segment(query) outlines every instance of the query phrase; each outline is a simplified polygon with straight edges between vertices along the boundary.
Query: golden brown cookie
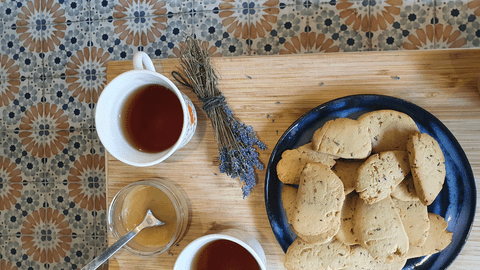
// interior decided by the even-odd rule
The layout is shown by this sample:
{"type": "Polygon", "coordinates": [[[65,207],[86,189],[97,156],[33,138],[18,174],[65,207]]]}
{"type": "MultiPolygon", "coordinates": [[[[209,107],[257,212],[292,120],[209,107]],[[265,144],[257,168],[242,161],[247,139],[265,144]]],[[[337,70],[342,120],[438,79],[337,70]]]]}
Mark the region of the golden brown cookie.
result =
{"type": "Polygon", "coordinates": [[[407,152],[405,151],[390,151],[372,155],[361,165],[357,171],[357,180],[355,190],[360,194],[360,198],[369,203],[374,203],[389,197],[393,190],[405,177],[409,173],[410,169],[407,152]]]}
{"type": "MultiPolygon", "coordinates": [[[[300,239],[309,244],[321,244],[326,243],[330,241],[337,235],[340,228],[341,222],[338,218],[331,218],[324,223],[325,225],[328,229],[325,231],[316,235],[304,235],[296,231],[294,227],[292,227],[292,229],[300,239]]],[[[316,224],[312,224],[313,227],[316,224]]]]}
{"type": "Polygon", "coordinates": [[[298,238],[290,245],[287,251],[284,265],[287,270],[323,270],[343,269],[350,264],[350,246],[343,244],[337,240],[333,240],[330,242],[322,244],[308,244],[298,238]]]}
{"type": "Polygon", "coordinates": [[[332,169],[335,174],[341,179],[344,185],[345,194],[351,193],[355,188],[355,184],[357,180],[357,169],[363,164],[364,160],[356,160],[338,159],[335,165],[332,169]]]}
{"type": "Polygon", "coordinates": [[[410,246],[407,256],[407,258],[412,258],[425,256],[439,252],[446,248],[451,242],[453,234],[446,230],[448,225],[444,218],[438,215],[433,213],[429,213],[428,215],[430,222],[430,228],[428,232],[428,237],[424,244],[420,246],[410,246]]]}
{"type": "Polygon", "coordinates": [[[290,184],[298,184],[300,179],[300,175],[306,163],[321,163],[330,167],[333,167],[335,164],[335,157],[327,154],[321,153],[312,149],[312,143],[308,143],[296,149],[287,150],[282,153],[282,157],[278,164],[276,168],[278,177],[283,183],[290,184]]]}
{"type": "Polygon", "coordinates": [[[341,158],[354,159],[363,159],[370,155],[371,151],[371,140],[367,128],[361,124],[356,120],[345,118],[336,118],[338,119],[331,120],[325,123],[323,127],[315,131],[312,140],[312,148],[320,152],[336,156],[341,158]]]}
{"type": "Polygon", "coordinates": [[[413,178],[411,174],[408,174],[403,181],[402,181],[396,186],[391,194],[392,197],[403,201],[418,201],[419,199],[414,186],[413,178]]]}
{"type": "Polygon", "coordinates": [[[346,198],[342,208],[341,215],[341,223],[340,228],[338,232],[335,236],[341,242],[348,245],[352,245],[359,244],[358,238],[354,232],[354,215],[357,202],[359,199],[357,192],[353,192],[345,196],[346,198]]]}
{"type": "Polygon", "coordinates": [[[287,185],[284,184],[282,188],[282,192],[281,196],[282,204],[287,216],[288,223],[292,223],[294,212],[295,214],[296,208],[296,198],[298,190],[295,186],[287,185]]]}
{"type": "Polygon", "coordinates": [[[430,223],[428,215],[427,207],[419,201],[402,201],[394,198],[392,199],[401,219],[409,239],[409,245],[419,246],[423,244],[426,240],[428,235],[428,231],[430,227],[430,223]]]}
{"type": "Polygon", "coordinates": [[[409,247],[409,240],[400,217],[396,210],[391,198],[389,197],[373,204],[367,204],[362,200],[358,200],[354,216],[354,233],[358,238],[361,246],[368,250],[374,259],[383,262],[390,262],[402,259],[407,254],[409,247]]]}
{"type": "Polygon", "coordinates": [[[376,261],[371,255],[368,250],[359,245],[351,246],[351,262],[349,267],[345,268],[345,270],[401,270],[404,266],[407,260],[408,259],[402,259],[389,263],[376,261]]]}
{"type": "Polygon", "coordinates": [[[335,232],[339,229],[332,230],[331,226],[338,223],[331,220],[336,219],[340,220],[340,213],[345,197],[343,185],[341,181],[331,170],[328,166],[316,163],[317,164],[308,163],[305,167],[302,173],[296,202],[297,210],[294,215],[292,226],[297,232],[305,236],[317,236],[327,231],[331,231],[335,232]]]}
{"type": "Polygon", "coordinates": [[[398,150],[406,150],[406,143],[408,138],[419,131],[417,126],[411,117],[406,114],[392,110],[378,110],[363,114],[357,119],[361,124],[367,127],[372,141],[372,152],[375,153],[398,150]]]}
{"type": "Polygon", "coordinates": [[[437,141],[429,135],[425,133],[417,133],[409,138],[407,145],[409,160],[410,161],[415,188],[417,195],[424,204],[429,205],[433,202],[442,189],[445,179],[446,174],[445,165],[445,159],[442,151],[437,141]]]}

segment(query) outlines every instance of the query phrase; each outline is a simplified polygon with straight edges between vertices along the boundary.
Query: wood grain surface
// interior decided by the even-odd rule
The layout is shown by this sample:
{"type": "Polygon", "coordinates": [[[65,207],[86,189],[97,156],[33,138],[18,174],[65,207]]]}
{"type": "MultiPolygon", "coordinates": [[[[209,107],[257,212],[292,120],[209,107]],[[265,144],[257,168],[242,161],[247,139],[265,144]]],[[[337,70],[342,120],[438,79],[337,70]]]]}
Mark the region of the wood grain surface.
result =
{"type": "MultiPolygon", "coordinates": [[[[213,62],[221,77],[219,85],[235,115],[247,125],[251,125],[268,147],[266,151],[260,151],[260,159],[266,167],[273,148],[284,131],[297,119],[312,108],[336,98],[356,94],[378,94],[394,96],[411,102],[427,110],[441,120],[457,138],[467,155],[475,176],[478,197],[480,184],[480,97],[478,87],[480,72],[480,50],[476,49],[456,50],[372,52],[226,58],[215,58],[213,62]]],[[[267,217],[264,200],[264,188],[265,170],[257,172],[259,182],[248,199],[243,199],[239,181],[219,172],[218,149],[209,120],[200,108],[201,104],[190,90],[174,81],[171,72],[180,68],[178,59],[154,60],[157,71],[171,79],[187,95],[191,98],[197,108],[198,118],[198,128],[191,142],[161,164],[145,168],[132,167],[124,164],[107,154],[107,184],[108,206],[119,189],[132,182],[150,177],[166,177],[176,182],[187,195],[191,212],[189,228],[184,238],[167,253],[150,257],[138,257],[124,250],[109,260],[109,269],[172,269],[176,258],[185,246],[198,237],[230,228],[242,229],[252,234],[262,245],[267,256],[267,269],[283,269],[284,255],[273,234],[267,217]]],[[[461,253],[449,269],[476,269],[480,262],[480,226],[478,204],[476,218],[469,239],[461,253]]],[[[130,61],[108,63],[107,77],[109,81],[121,73],[133,69],[130,61]]],[[[109,245],[114,241],[109,233],[109,245]]]]}

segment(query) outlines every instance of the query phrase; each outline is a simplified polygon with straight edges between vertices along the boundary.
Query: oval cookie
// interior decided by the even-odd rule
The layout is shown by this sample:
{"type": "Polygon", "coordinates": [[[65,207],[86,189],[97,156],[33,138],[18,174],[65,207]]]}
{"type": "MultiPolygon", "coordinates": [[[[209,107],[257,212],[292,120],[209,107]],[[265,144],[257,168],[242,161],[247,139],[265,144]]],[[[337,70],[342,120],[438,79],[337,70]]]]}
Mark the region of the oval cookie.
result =
{"type": "Polygon", "coordinates": [[[313,270],[332,269],[343,269],[350,264],[350,246],[344,244],[336,240],[322,244],[308,244],[297,238],[290,246],[287,251],[284,265],[287,270],[305,270],[309,269],[313,270]]]}
{"type": "Polygon", "coordinates": [[[361,165],[357,171],[357,180],[355,189],[363,200],[368,203],[374,203],[389,197],[393,190],[405,177],[410,171],[407,152],[405,151],[390,151],[372,155],[361,165]]]}
{"type": "Polygon", "coordinates": [[[354,231],[359,240],[360,244],[369,251],[373,258],[381,262],[390,262],[401,259],[407,254],[409,247],[409,240],[400,217],[396,210],[391,198],[389,197],[374,204],[367,204],[362,200],[358,200],[356,210],[354,216],[354,222],[355,226],[354,231]]]}
{"type": "Polygon", "coordinates": [[[377,153],[386,151],[401,150],[406,150],[406,143],[408,138],[419,131],[417,126],[411,117],[406,114],[392,110],[378,110],[363,114],[357,119],[360,123],[368,128],[372,143],[372,152],[377,153]]]}
{"type": "Polygon", "coordinates": [[[445,165],[445,159],[442,151],[437,141],[429,135],[425,133],[417,133],[409,138],[407,145],[409,159],[411,167],[414,184],[417,195],[424,204],[429,205],[433,202],[442,189],[445,179],[446,174],[445,165]]]}
{"type": "Polygon", "coordinates": [[[331,120],[325,123],[322,128],[318,129],[314,134],[312,140],[312,148],[320,152],[343,158],[352,159],[362,159],[370,155],[372,149],[370,136],[366,127],[360,124],[360,122],[356,120],[345,118],[336,118],[338,119],[331,120]]]}
{"type": "Polygon", "coordinates": [[[332,231],[332,219],[338,219],[338,227],[340,224],[340,214],[341,208],[345,199],[343,184],[339,178],[334,174],[328,166],[321,164],[312,164],[308,163],[303,170],[298,191],[296,204],[297,210],[294,215],[292,226],[296,231],[305,236],[315,236],[323,233],[328,230],[332,231]]]}

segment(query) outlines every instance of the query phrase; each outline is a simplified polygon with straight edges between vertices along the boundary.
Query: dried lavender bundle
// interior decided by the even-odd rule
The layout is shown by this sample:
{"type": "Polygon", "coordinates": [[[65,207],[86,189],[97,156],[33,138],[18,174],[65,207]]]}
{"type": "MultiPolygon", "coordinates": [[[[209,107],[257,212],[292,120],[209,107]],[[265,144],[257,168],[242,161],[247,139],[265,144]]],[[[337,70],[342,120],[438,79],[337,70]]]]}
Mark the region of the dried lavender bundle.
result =
{"type": "Polygon", "coordinates": [[[191,37],[187,37],[184,47],[180,56],[180,62],[188,81],[187,83],[178,73],[174,73],[176,79],[181,78],[184,84],[190,86],[199,99],[203,104],[202,108],[210,119],[218,142],[219,150],[220,172],[225,173],[233,178],[239,177],[243,185],[242,186],[243,198],[248,197],[256,182],[256,178],[254,168],[263,170],[263,164],[258,160],[259,155],[255,148],[266,150],[266,145],[258,139],[252,127],[240,122],[234,115],[227,103],[217,84],[217,74],[210,61],[210,56],[206,49],[202,47],[199,41],[191,37]]]}

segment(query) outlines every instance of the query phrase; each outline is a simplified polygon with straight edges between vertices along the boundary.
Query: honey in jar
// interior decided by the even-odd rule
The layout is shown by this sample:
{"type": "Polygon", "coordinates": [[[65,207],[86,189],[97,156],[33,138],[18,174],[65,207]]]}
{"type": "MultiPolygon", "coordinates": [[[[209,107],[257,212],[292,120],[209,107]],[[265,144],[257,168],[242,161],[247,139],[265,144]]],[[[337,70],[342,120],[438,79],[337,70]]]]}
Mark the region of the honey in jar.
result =
{"type": "Polygon", "coordinates": [[[165,223],[164,225],[145,228],[134,237],[133,241],[145,247],[162,247],[167,245],[175,235],[177,224],[177,216],[175,208],[169,197],[160,189],[149,185],[141,185],[143,186],[138,186],[131,190],[124,200],[122,211],[122,218],[124,227],[127,231],[131,231],[141,223],[145,217],[148,209],[150,209],[156,218],[165,223]]]}

